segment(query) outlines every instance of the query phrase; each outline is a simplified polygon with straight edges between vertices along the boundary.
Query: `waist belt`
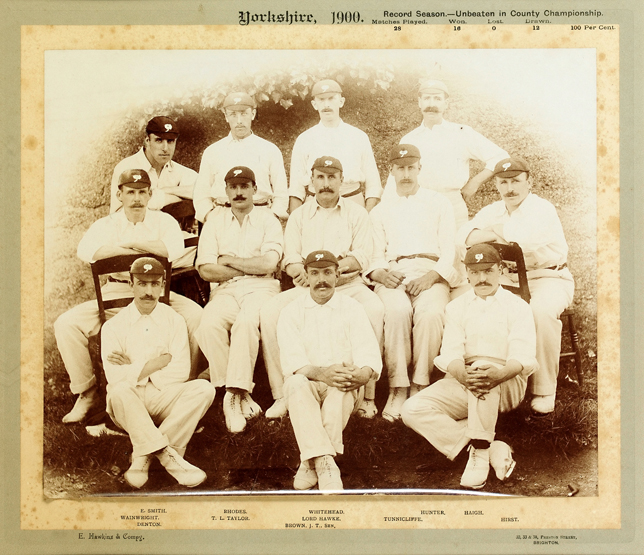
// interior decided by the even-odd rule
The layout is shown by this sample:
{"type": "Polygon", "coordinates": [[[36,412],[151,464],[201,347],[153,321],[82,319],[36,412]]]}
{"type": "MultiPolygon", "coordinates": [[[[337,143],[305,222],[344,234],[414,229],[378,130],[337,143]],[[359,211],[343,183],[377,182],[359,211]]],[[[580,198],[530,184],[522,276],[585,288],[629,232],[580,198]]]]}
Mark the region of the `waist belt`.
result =
{"type": "Polygon", "coordinates": [[[547,267],[541,269],[553,270],[557,271],[562,269],[567,268],[567,263],[564,263],[559,265],[547,267]]]}
{"type": "MultiPolygon", "coordinates": [[[[270,206],[270,199],[265,199],[261,200],[253,201],[254,206],[270,206]]],[[[217,206],[230,207],[231,207],[231,205],[229,201],[224,202],[216,200],[215,203],[217,206]]]]}
{"type": "Polygon", "coordinates": [[[107,279],[108,282],[123,283],[129,283],[129,280],[123,280],[117,279],[113,277],[110,274],[107,279]]]}
{"type": "Polygon", "coordinates": [[[435,255],[429,254],[419,253],[421,254],[406,255],[397,257],[394,262],[398,262],[403,259],[409,259],[424,258],[429,259],[433,261],[438,262],[439,258],[435,255]]]}

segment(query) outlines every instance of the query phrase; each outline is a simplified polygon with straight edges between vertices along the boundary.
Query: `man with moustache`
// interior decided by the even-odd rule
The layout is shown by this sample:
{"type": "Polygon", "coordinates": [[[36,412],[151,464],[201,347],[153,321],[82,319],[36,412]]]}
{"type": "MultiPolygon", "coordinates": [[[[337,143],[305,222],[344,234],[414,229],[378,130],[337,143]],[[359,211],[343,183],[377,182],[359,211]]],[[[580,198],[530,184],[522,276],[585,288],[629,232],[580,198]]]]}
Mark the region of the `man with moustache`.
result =
{"type": "Polygon", "coordinates": [[[501,271],[501,258],[493,245],[477,244],[467,251],[464,262],[472,289],[448,304],[446,310],[446,321],[441,351],[434,364],[446,374],[445,378],[436,382],[405,402],[402,409],[402,418],[405,424],[427,439],[437,449],[452,461],[469,442],[469,459],[461,479],[461,486],[473,489],[484,488],[491,463],[499,480],[507,478],[515,467],[510,448],[506,443],[494,439],[498,414],[516,408],[524,397],[527,385],[527,379],[538,366],[535,356],[536,332],[530,308],[520,297],[500,287],[501,271]]]}
{"type": "MultiPolygon", "coordinates": [[[[307,294],[309,285],[308,278],[303,262],[312,251],[325,250],[332,252],[339,262],[339,276],[336,284],[338,291],[357,300],[366,312],[379,344],[382,345],[384,308],[378,296],[366,286],[360,274],[368,267],[372,254],[373,246],[372,229],[368,214],[363,207],[340,196],[343,179],[343,166],[338,159],[323,155],[312,163],[311,180],[316,191],[315,198],[296,209],[291,215],[286,226],[284,239],[285,251],[282,265],[287,274],[292,277],[295,287],[278,295],[266,303],[260,313],[263,356],[275,404],[266,411],[266,418],[277,418],[287,414],[282,390],[283,380],[277,336],[277,323],[281,309],[296,298],[307,294]]],[[[376,414],[375,404],[370,397],[360,408],[360,415],[372,417],[376,414]]]]}
{"type": "Polygon", "coordinates": [[[312,99],[311,103],[320,116],[320,123],[300,134],[293,147],[290,169],[289,204],[291,213],[306,201],[312,200],[315,194],[311,180],[310,169],[313,161],[322,156],[332,156],[339,160],[344,168],[343,181],[340,191],[341,196],[359,204],[369,211],[378,203],[382,194],[382,188],[378,171],[369,138],[363,131],[344,122],[340,116],[340,110],[345,102],[340,85],[334,80],[326,79],[316,83],[311,90],[312,99]]]}
{"type": "Polygon", "coordinates": [[[318,250],[309,253],[303,263],[309,285],[308,294],[301,295],[284,307],[280,314],[277,332],[284,378],[284,396],[300,453],[301,463],[294,479],[294,490],[306,490],[318,485],[320,491],[342,490],[343,486],[339,469],[333,458],[344,451],[342,433],[352,413],[358,409],[365,385],[371,380],[378,380],[382,366],[379,346],[370,323],[361,305],[355,300],[336,291],[336,283],[340,278],[339,261],[330,251],[318,250]]]}
{"type": "Polygon", "coordinates": [[[186,322],[170,307],[158,301],[163,292],[165,284],[165,269],[156,258],[141,257],[131,265],[129,286],[135,299],[102,327],[101,351],[107,383],[107,411],[114,422],[128,433],[133,447],[131,466],[124,474],[124,478],[133,487],[140,488],[148,481],[148,472],[152,457],[156,456],[163,466],[182,486],[195,487],[206,479],[206,473],[185,460],[183,456],[196,427],[214,400],[215,392],[212,385],[202,380],[187,381],[190,373],[190,360],[186,322]]]}
{"type": "Polygon", "coordinates": [[[257,114],[255,100],[245,92],[231,92],[223,101],[222,111],[230,128],[230,133],[222,139],[209,146],[203,153],[198,178],[195,186],[194,203],[197,219],[205,223],[215,207],[227,205],[228,200],[226,194],[224,177],[232,166],[244,166],[249,168],[255,173],[257,192],[254,196],[254,203],[258,206],[270,206],[273,212],[281,219],[287,219],[287,181],[282,154],[276,145],[254,134],[251,128],[257,114]]]}
{"type": "Polygon", "coordinates": [[[194,185],[197,178],[197,172],[178,163],[173,160],[179,134],[178,125],[171,119],[164,116],[156,116],[147,123],[143,147],[135,154],[122,160],[114,169],[111,185],[111,191],[110,214],[121,208],[122,204],[118,197],[119,179],[123,171],[142,168],[148,174],[151,184],[151,197],[147,207],[151,210],[160,210],[165,206],[186,199],[192,199],[194,185]]]}
{"type": "Polygon", "coordinates": [[[455,285],[460,278],[454,267],[455,249],[455,234],[453,214],[449,201],[442,195],[431,190],[419,188],[418,177],[422,169],[420,151],[414,145],[403,144],[392,147],[389,158],[391,174],[396,182],[396,192],[383,198],[382,202],[371,211],[370,216],[374,231],[374,254],[367,275],[375,284],[375,291],[385,306],[384,333],[384,353],[389,381],[389,398],[381,416],[392,422],[400,417],[400,411],[409,391],[412,396],[429,385],[435,358],[440,348],[444,322],[444,311],[450,296],[450,285],[455,285]],[[411,386],[408,372],[413,360],[413,370],[411,386]]]}
{"type": "Polygon", "coordinates": [[[531,192],[532,180],[527,162],[516,156],[499,161],[494,170],[495,183],[502,199],[485,207],[457,233],[457,245],[470,246],[485,242],[518,243],[523,250],[531,298],[530,302],[537,331],[537,359],[540,368],[530,378],[531,406],[535,414],[547,414],[554,411],[561,342],[562,324],[558,317],[572,302],[574,291],[574,280],[567,266],[568,247],[556,209],[550,202],[531,192]]]}
{"type": "Polygon", "coordinates": [[[226,192],[231,207],[219,207],[210,215],[200,234],[196,267],[203,279],[211,283],[211,294],[196,334],[199,344],[209,363],[209,370],[201,374],[200,378],[210,379],[216,387],[226,386],[223,406],[227,429],[233,433],[244,431],[247,420],[261,413],[261,407],[249,396],[254,386],[253,375],[259,347],[259,309],[272,297],[280,293],[280,283],[274,276],[283,252],[283,234],[280,222],[267,207],[254,206],[253,198],[257,188],[253,171],[245,166],[235,166],[225,174],[226,192]]]}
{"type": "MultiPolygon", "coordinates": [[[[123,172],[119,177],[118,199],[123,208],[93,223],[79,243],[77,254],[86,263],[124,254],[149,253],[175,260],[183,253],[184,246],[183,235],[176,220],[164,212],[146,209],[151,196],[151,182],[145,170],[136,169],[123,172]]],[[[70,378],[70,387],[72,392],[79,395],[73,408],[63,419],[63,423],[80,422],[87,416],[88,412],[99,404],[97,385],[88,348],[88,337],[98,333],[100,325],[98,307],[96,299],[78,305],[61,315],[54,324],[56,341],[64,364],[70,378]]],[[[196,377],[199,355],[199,347],[194,335],[201,318],[202,308],[196,303],[171,291],[170,304],[185,320],[188,328],[192,375],[196,377]]],[[[132,296],[127,273],[118,273],[110,276],[101,290],[104,300],[132,296]]],[[[108,317],[115,313],[108,310],[108,317]]]]}
{"type": "MultiPolygon", "coordinates": [[[[400,143],[415,145],[420,151],[423,162],[423,167],[418,177],[420,186],[434,190],[446,196],[452,202],[457,229],[468,221],[468,211],[465,201],[471,198],[482,184],[490,178],[496,163],[509,156],[506,152],[469,126],[444,120],[444,116],[449,104],[449,90],[443,81],[431,79],[421,82],[418,94],[418,103],[423,119],[421,125],[401,138],[400,143]],[[478,160],[484,163],[485,168],[470,179],[470,160],[478,160]]],[[[387,181],[386,194],[392,194],[395,189],[392,177],[387,181]]]]}

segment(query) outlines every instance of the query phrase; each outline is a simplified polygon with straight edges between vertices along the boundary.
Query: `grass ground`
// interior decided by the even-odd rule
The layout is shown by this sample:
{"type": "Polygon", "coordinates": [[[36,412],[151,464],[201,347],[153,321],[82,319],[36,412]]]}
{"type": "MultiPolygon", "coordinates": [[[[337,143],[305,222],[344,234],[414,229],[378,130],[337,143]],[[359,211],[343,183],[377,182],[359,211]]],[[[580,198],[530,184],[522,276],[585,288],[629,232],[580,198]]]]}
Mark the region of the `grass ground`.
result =
{"type": "MultiPolygon", "coordinates": [[[[558,473],[563,476],[570,459],[597,455],[597,354],[595,200],[575,172],[575,164],[564,158],[551,138],[528,121],[472,91],[454,90],[448,119],[470,125],[510,152],[524,156],[533,167],[534,191],[557,206],[570,248],[569,266],[577,284],[574,302],[586,382],[582,391],[561,386],[555,415],[535,420],[524,405],[500,419],[498,431],[515,448],[520,467],[508,485],[490,480],[490,491],[529,495],[560,495],[563,490],[547,486],[558,473]],[[531,468],[532,474],[523,474],[521,468],[531,468]]],[[[110,176],[115,163],[139,149],[142,135],[138,115],[115,123],[109,136],[90,146],[76,167],[86,179],[70,186],[53,221],[46,221],[44,412],[44,455],[45,487],[47,496],[101,495],[131,491],[121,476],[129,464],[130,443],[126,437],[89,437],[81,425],[64,426],[59,422],[73,404],[66,373],[52,337],[54,318],[71,307],[94,296],[90,270],[75,255],[77,243],[92,222],[108,213],[110,176]]],[[[262,417],[251,423],[245,432],[235,437],[226,431],[221,407],[223,394],[219,391],[213,406],[204,419],[205,431],[192,438],[187,458],[202,467],[210,476],[198,491],[289,489],[299,459],[289,420],[271,423],[262,417]]],[[[413,432],[400,423],[391,425],[379,418],[372,421],[353,418],[345,431],[346,453],[339,462],[348,488],[456,488],[465,461],[450,463],[413,432]]],[[[414,79],[397,79],[390,91],[374,93],[347,88],[343,119],[368,133],[384,183],[387,174],[386,153],[404,134],[418,125],[420,120],[413,93],[414,79]]],[[[176,156],[177,161],[197,170],[202,149],[229,132],[220,112],[189,102],[179,112],[163,111],[178,118],[182,133],[176,156]]],[[[298,134],[318,121],[307,99],[295,102],[288,112],[278,105],[261,106],[253,131],[275,143],[283,152],[287,173],[292,145],[298,134]]],[[[166,493],[180,490],[157,465],[145,490],[166,493]]],[[[498,197],[491,181],[484,185],[469,208],[472,215],[498,197]]],[[[256,399],[265,410],[272,403],[262,367],[256,369],[256,399]]],[[[383,379],[378,390],[378,407],[382,410],[387,392],[383,379]]],[[[591,484],[585,491],[589,495],[597,494],[591,484]]],[[[474,163],[472,173],[481,169],[474,163]]]]}
{"type": "MultiPolygon", "coordinates": [[[[582,390],[570,382],[560,384],[556,413],[543,418],[534,418],[525,402],[516,410],[501,416],[496,436],[513,446],[519,467],[511,479],[502,483],[491,476],[484,491],[517,495],[567,495],[567,485],[578,466],[569,462],[596,456],[597,442],[596,375],[590,373],[582,390]],[[552,475],[553,468],[559,466],[561,470],[552,475]]],[[[298,450],[288,417],[273,421],[260,417],[251,421],[242,434],[231,434],[226,430],[221,405],[223,391],[218,389],[215,401],[202,421],[205,430],[193,437],[187,451],[187,459],[206,471],[209,479],[195,490],[203,494],[219,491],[270,491],[291,489],[293,477],[299,463],[298,450]]],[[[413,431],[400,422],[390,423],[378,417],[370,421],[354,416],[345,430],[345,454],[338,460],[346,488],[364,490],[459,489],[459,480],[466,461],[464,453],[451,463],[413,431]]],[[[63,378],[51,376],[46,385],[44,460],[46,497],[69,497],[135,493],[121,477],[130,464],[131,442],[125,436],[103,436],[96,438],[87,434],[82,424],[64,425],[60,421],[74,401],[63,378]]],[[[183,491],[155,460],[150,479],[142,493],[171,494],[183,491]]],[[[255,398],[265,410],[272,402],[265,373],[261,360],[256,372],[255,398]]],[[[381,412],[386,400],[386,389],[379,385],[376,402],[381,412]]],[[[588,480],[596,479],[595,462],[582,471],[588,480]]],[[[585,495],[596,495],[596,485],[591,484],[583,490],[585,495]]]]}

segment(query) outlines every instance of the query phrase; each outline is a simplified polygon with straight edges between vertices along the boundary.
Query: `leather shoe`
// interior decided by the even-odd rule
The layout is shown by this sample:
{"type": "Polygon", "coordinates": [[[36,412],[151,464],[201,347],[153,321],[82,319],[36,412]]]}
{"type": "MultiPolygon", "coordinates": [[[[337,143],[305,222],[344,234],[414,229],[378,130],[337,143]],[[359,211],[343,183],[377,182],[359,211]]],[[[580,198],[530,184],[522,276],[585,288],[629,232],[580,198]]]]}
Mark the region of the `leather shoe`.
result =
{"type": "Polygon", "coordinates": [[[516,461],[513,460],[511,447],[503,441],[492,441],[489,451],[489,460],[490,464],[495,471],[497,478],[502,481],[509,477],[512,473],[516,465],[516,461]]]}
{"type": "Polygon", "coordinates": [[[85,419],[90,410],[98,404],[97,386],[94,386],[89,389],[79,394],[79,395],[71,411],[64,416],[62,420],[63,423],[73,423],[80,422],[85,419]]]}
{"type": "Polygon", "coordinates": [[[276,399],[272,406],[267,410],[265,414],[266,418],[271,419],[275,419],[284,417],[288,413],[284,398],[276,399]]]}
{"type": "Polygon", "coordinates": [[[370,419],[376,417],[378,410],[373,399],[366,399],[365,397],[357,410],[357,414],[361,417],[370,419]]]}
{"type": "Polygon", "coordinates": [[[540,414],[548,414],[553,412],[555,408],[555,394],[550,395],[534,395],[531,401],[531,407],[534,412],[540,414]]]}
{"type": "Polygon", "coordinates": [[[130,468],[124,473],[124,477],[129,485],[137,489],[142,487],[148,480],[148,473],[151,461],[151,456],[146,454],[142,456],[133,457],[130,468]]]}
{"type": "Polygon", "coordinates": [[[228,392],[226,392],[223,401],[223,411],[225,416],[225,420],[227,428],[231,433],[238,433],[244,431],[246,424],[246,419],[242,411],[241,402],[241,395],[228,392]]]}
{"type": "Polygon", "coordinates": [[[315,458],[315,469],[318,479],[318,486],[320,491],[340,491],[344,489],[341,477],[340,471],[331,455],[326,455],[315,458]]]}
{"type": "Polygon", "coordinates": [[[312,459],[301,462],[294,478],[293,486],[295,490],[308,490],[315,486],[318,482],[318,476],[314,467],[311,463],[312,459]]]}
{"type": "Polygon", "coordinates": [[[484,487],[486,483],[489,470],[489,453],[490,449],[475,449],[471,444],[469,447],[469,459],[461,479],[460,486],[472,489],[480,489],[484,487]]]}
{"type": "Polygon", "coordinates": [[[174,477],[180,485],[191,487],[197,486],[206,480],[207,476],[204,471],[193,465],[188,462],[171,447],[167,446],[161,452],[156,455],[158,459],[170,475],[174,477]]]}
{"type": "Polygon", "coordinates": [[[408,388],[397,387],[399,388],[390,388],[387,402],[383,410],[382,417],[388,421],[393,422],[401,418],[401,410],[403,405],[407,398],[408,388]]]}
{"type": "Polygon", "coordinates": [[[241,396],[241,407],[242,413],[247,420],[248,420],[260,415],[262,412],[260,405],[253,400],[248,391],[245,391],[241,396]]]}

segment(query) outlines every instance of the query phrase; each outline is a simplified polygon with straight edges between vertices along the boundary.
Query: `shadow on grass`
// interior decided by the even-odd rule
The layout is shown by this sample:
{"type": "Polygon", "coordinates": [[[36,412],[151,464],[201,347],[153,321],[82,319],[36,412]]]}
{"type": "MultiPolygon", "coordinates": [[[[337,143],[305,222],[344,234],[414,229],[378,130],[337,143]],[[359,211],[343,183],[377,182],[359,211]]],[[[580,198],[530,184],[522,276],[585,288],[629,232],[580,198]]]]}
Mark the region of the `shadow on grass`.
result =
{"type": "MultiPolygon", "coordinates": [[[[129,466],[131,447],[129,439],[123,436],[104,436],[97,438],[88,435],[82,425],[62,425],[61,420],[72,398],[55,379],[51,379],[46,391],[44,443],[45,492],[48,497],[72,497],[119,494],[134,495],[170,495],[187,492],[164,471],[156,459],[151,466],[150,479],[141,491],[133,491],[123,479],[123,473],[129,466]]],[[[212,492],[262,492],[290,490],[295,472],[299,464],[299,454],[289,419],[268,420],[261,416],[249,422],[244,433],[232,434],[226,430],[222,407],[223,391],[218,389],[215,401],[202,421],[204,430],[192,438],[186,454],[186,459],[206,471],[209,479],[190,493],[202,495],[212,492]]],[[[346,489],[374,490],[427,488],[457,489],[466,458],[465,451],[451,463],[423,439],[401,422],[390,423],[379,417],[369,420],[353,416],[344,431],[345,453],[338,460],[346,489]]],[[[597,447],[597,421],[596,378],[591,374],[581,392],[575,384],[564,382],[559,386],[556,411],[553,415],[537,418],[532,415],[526,400],[514,411],[500,416],[496,436],[513,446],[517,459],[548,462],[573,457],[585,447],[597,447]]],[[[260,387],[253,396],[266,409],[272,401],[267,387],[260,387]]],[[[385,388],[379,387],[377,401],[380,409],[384,404],[385,388]]],[[[494,482],[493,487],[498,490],[501,482],[494,482]]]]}

